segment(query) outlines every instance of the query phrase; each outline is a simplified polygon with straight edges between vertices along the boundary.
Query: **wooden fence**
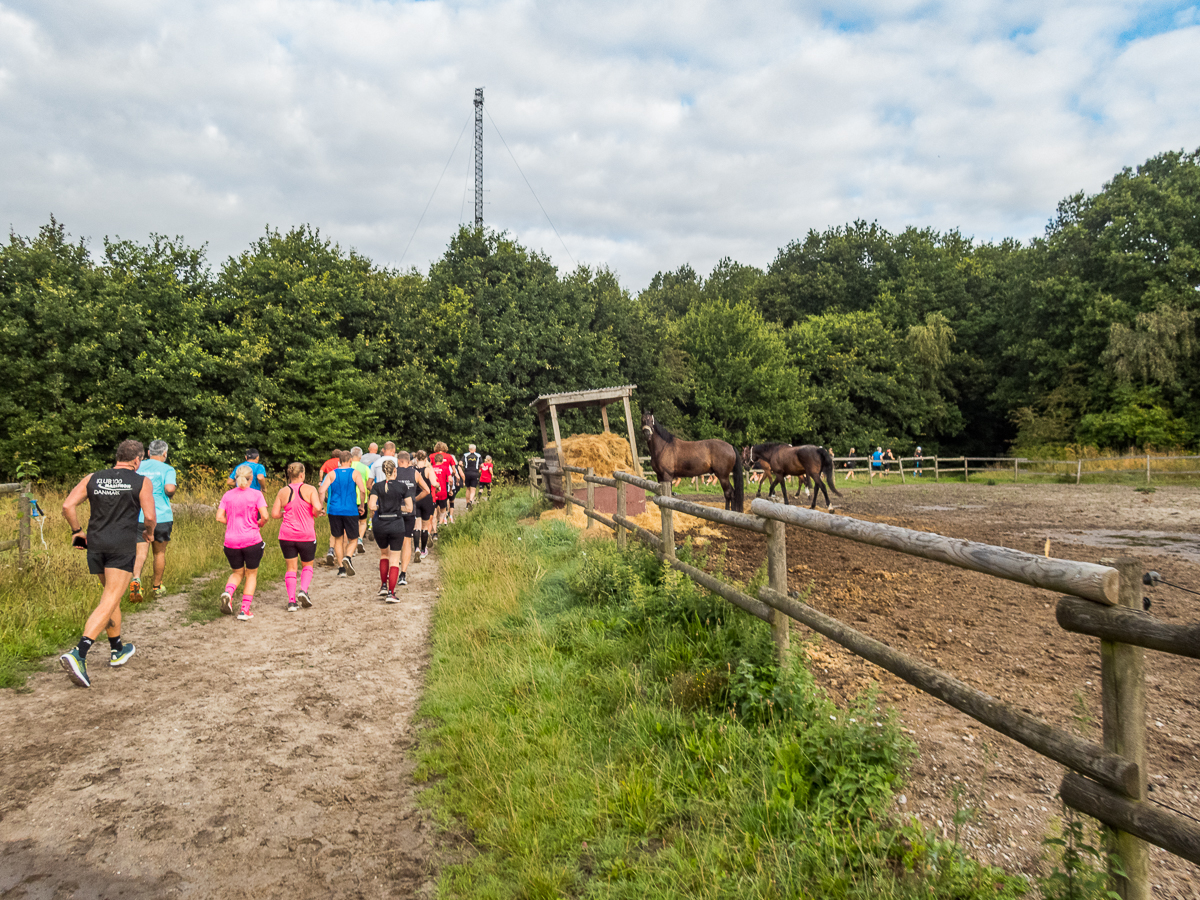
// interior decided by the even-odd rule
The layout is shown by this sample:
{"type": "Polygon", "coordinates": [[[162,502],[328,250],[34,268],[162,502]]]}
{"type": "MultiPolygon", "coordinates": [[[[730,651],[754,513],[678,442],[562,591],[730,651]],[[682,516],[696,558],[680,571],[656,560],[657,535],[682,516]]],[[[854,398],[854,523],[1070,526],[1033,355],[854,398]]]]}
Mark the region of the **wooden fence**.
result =
{"type": "MultiPolygon", "coordinates": [[[[1112,875],[1122,898],[1149,898],[1149,842],[1200,866],[1200,826],[1147,800],[1145,648],[1200,659],[1200,627],[1171,625],[1151,618],[1141,605],[1142,568],[1138,559],[1122,558],[1105,565],[1041,557],[1019,551],[755,499],[747,513],[706,506],[672,497],[669,486],[618,471],[613,478],[598,477],[592,469],[562,466],[562,494],[549,494],[545,477],[531,483],[531,490],[559,503],[581,505],[587,518],[613,529],[619,546],[625,547],[629,533],[650,546],[662,561],[750,614],[769,622],[780,661],[788,656],[790,619],[801,623],[985,725],[1068,768],[1059,788],[1065,803],[1109,826],[1109,859],[1125,873],[1112,875]],[[1057,619],[1063,629],[1101,639],[1103,743],[1083,738],[993,698],[913,656],[903,653],[791,597],[788,592],[785,528],[788,524],[1065,594],[1057,604],[1057,619]],[[754,597],[677,558],[673,524],[674,511],[765,535],[768,582],[754,597]],[[661,534],[642,528],[625,516],[625,490],[617,490],[618,511],[610,518],[594,511],[594,484],[619,488],[622,483],[645,489],[661,512],[661,534]],[[574,495],[572,475],[579,475],[588,492],[582,504],[574,495]]],[[[543,475],[541,461],[531,461],[531,474],[543,475]]]]}
{"type": "Polygon", "coordinates": [[[18,569],[23,571],[26,567],[30,551],[32,498],[30,482],[0,484],[0,495],[20,493],[18,502],[19,512],[18,538],[14,540],[0,541],[0,551],[6,551],[16,549],[18,553],[18,569]]]}

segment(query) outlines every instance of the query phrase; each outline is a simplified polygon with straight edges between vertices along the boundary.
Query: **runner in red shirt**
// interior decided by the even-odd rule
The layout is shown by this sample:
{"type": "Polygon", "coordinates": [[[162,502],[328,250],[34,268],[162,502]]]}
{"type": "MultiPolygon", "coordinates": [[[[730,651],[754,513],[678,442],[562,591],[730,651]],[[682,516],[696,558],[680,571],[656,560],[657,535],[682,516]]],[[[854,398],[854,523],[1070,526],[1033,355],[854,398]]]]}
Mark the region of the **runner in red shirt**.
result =
{"type": "Polygon", "coordinates": [[[479,480],[480,486],[486,490],[486,499],[490,500],[490,490],[493,480],[493,464],[492,457],[489,455],[485,457],[480,470],[479,480]]]}
{"type": "MultiPolygon", "coordinates": [[[[340,466],[340,449],[334,449],[331,458],[324,463],[320,469],[320,476],[318,480],[318,484],[324,481],[325,477],[331,472],[340,466]]],[[[329,545],[327,555],[323,563],[328,566],[336,566],[338,563],[336,556],[332,534],[329,539],[329,545]]]]}
{"type": "Polygon", "coordinates": [[[437,526],[447,523],[448,497],[448,484],[455,465],[453,459],[448,452],[447,445],[443,442],[438,442],[435,446],[433,454],[431,458],[435,481],[434,493],[435,511],[435,525],[433,539],[437,541],[437,526]]]}

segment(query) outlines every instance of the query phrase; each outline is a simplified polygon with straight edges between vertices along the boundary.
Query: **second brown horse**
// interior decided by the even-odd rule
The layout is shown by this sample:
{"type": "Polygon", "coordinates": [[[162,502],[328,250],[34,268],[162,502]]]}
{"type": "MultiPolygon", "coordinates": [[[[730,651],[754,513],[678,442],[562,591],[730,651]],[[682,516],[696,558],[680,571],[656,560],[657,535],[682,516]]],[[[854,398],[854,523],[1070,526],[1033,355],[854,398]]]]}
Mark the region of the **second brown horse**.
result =
{"type": "MultiPolygon", "coordinates": [[[[765,471],[764,481],[771,477],[782,486],[785,505],[789,504],[784,477],[793,475],[812,480],[813,485],[811,510],[815,508],[819,492],[823,492],[827,508],[832,508],[828,489],[841,496],[834,482],[834,459],[826,448],[810,445],[792,446],[779,443],[770,443],[744,447],[743,458],[747,466],[759,466],[765,471]]],[[[770,487],[770,494],[774,491],[774,482],[770,487]]]]}

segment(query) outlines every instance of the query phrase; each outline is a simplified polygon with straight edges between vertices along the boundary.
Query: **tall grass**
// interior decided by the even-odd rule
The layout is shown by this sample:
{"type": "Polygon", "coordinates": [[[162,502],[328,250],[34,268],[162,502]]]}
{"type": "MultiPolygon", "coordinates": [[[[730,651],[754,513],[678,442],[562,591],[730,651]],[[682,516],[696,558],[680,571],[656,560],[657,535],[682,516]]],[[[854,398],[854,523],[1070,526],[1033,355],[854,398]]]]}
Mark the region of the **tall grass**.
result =
{"type": "MultiPolygon", "coordinates": [[[[70,530],[60,512],[66,492],[63,488],[39,488],[34,492],[45,515],[43,521],[33,520],[30,560],[26,572],[19,572],[17,551],[0,554],[0,688],[19,686],[46,658],[78,639],[84,623],[99,599],[100,587],[96,577],[88,574],[84,553],[70,547],[70,530]]],[[[195,584],[196,577],[227,569],[223,549],[224,526],[215,520],[215,507],[225,489],[223,477],[205,473],[183,480],[174,500],[175,523],[169,548],[164,583],[170,593],[189,589],[189,617],[196,621],[219,616],[218,596],[224,583],[220,578],[206,584],[195,584]]],[[[278,526],[273,522],[263,530],[269,551],[260,570],[260,590],[281,577],[284,567],[275,538],[278,526]]],[[[0,497],[0,541],[17,535],[18,510],[15,496],[0,497]]],[[[126,616],[154,602],[149,599],[139,606],[124,601],[122,611],[126,616]]],[[[152,554],[142,580],[148,591],[152,582],[152,554]]],[[[80,522],[87,523],[88,509],[86,502],[80,507],[80,522]]],[[[136,633],[136,615],[125,630],[136,633]]]]}
{"type": "Polygon", "coordinates": [[[869,693],[840,710],[817,688],[801,660],[783,672],[773,664],[769,632],[763,624],[702,591],[642,550],[620,553],[610,541],[584,541],[565,523],[519,524],[531,501],[519,492],[505,492],[478,508],[441,541],[443,592],[436,612],[433,662],[421,711],[432,722],[421,752],[420,773],[432,781],[426,796],[451,827],[466,828],[479,854],[443,872],[443,897],[524,898],[575,896],[726,898],[829,897],[1009,897],[1020,893],[1025,883],[979,866],[913,824],[894,822],[887,811],[911,750],[889,715],[869,693]]]}

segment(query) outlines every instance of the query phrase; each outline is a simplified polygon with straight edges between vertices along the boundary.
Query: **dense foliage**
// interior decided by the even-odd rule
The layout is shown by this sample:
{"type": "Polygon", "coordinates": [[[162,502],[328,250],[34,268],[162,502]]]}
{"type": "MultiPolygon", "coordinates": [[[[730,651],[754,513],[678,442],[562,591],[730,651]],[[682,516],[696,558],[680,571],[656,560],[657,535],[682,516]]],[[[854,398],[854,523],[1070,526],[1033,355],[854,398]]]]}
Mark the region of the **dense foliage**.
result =
{"type": "MultiPolygon", "coordinates": [[[[461,229],[427,275],[385,269],[306,228],[269,232],[214,273],[201,251],[158,236],[145,245],[107,240],[98,260],[53,220],[34,238],[11,235],[0,259],[0,476],[32,459],[47,477],[62,478],[102,464],[123,436],[166,437],[180,461],[224,466],[253,444],[273,463],[322,457],[333,445],[391,435],[410,446],[473,441],[508,467],[537,446],[537,426],[527,404],[540,393],[635,382],[638,402],[683,436],[824,443],[842,454],[851,446],[984,454],[1074,442],[1109,447],[1192,447],[1200,437],[1200,387],[1195,322],[1200,303],[1200,151],[1164,153],[1113,178],[1100,193],[1064,199],[1042,239],[980,244],[958,233],[909,228],[896,235],[864,221],[809,234],[783,248],[766,271],[725,259],[704,279],[688,265],[660,273],[635,297],[607,270],[560,273],[546,257],[490,231],[461,229]]],[[[576,413],[568,428],[594,428],[599,424],[576,413]]]]}

